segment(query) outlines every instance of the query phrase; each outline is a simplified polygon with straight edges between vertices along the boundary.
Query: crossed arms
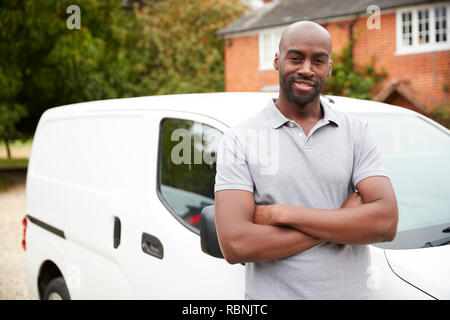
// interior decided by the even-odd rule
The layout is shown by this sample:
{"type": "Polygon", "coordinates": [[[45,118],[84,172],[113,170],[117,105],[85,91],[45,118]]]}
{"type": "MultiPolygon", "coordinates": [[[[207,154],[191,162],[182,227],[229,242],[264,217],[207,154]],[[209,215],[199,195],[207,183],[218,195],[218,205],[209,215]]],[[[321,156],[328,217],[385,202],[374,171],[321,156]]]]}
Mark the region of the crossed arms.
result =
{"type": "Polygon", "coordinates": [[[350,196],[340,209],[328,210],[278,204],[270,205],[260,205],[255,208],[253,194],[247,191],[239,190],[224,190],[216,192],[215,201],[216,224],[220,246],[225,259],[230,263],[255,262],[280,259],[306,250],[324,241],[329,241],[344,244],[366,244],[380,242],[391,241],[395,238],[398,220],[398,210],[397,203],[393,189],[389,179],[381,176],[375,176],[364,179],[358,183],[357,188],[360,194],[355,193],[350,196]]]}

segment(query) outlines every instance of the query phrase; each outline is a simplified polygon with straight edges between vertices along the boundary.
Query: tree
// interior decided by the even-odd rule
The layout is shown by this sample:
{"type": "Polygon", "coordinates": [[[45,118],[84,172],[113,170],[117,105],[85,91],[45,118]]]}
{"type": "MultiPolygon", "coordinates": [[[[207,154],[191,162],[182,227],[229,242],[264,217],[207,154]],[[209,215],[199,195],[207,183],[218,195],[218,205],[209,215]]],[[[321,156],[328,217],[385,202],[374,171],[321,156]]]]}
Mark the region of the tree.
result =
{"type": "Polygon", "coordinates": [[[8,105],[2,103],[0,106],[0,114],[2,115],[0,119],[0,136],[4,142],[6,147],[7,153],[7,158],[10,159],[11,157],[11,152],[9,146],[9,141],[15,140],[23,137],[17,129],[16,124],[20,121],[22,117],[26,116],[27,112],[24,106],[16,103],[13,103],[8,105]]]}
{"type": "Polygon", "coordinates": [[[147,64],[149,86],[152,94],[186,93],[224,91],[224,40],[216,37],[215,33],[245,12],[248,8],[239,0],[186,0],[182,1],[176,0],[166,0],[162,1],[150,1],[139,16],[142,23],[145,27],[144,35],[139,44],[148,55],[147,64]]]}
{"type": "Polygon", "coordinates": [[[22,86],[22,82],[20,73],[13,65],[5,68],[0,67],[0,139],[4,141],[7,153],[7,158],[11,159],[11,152],[9,146],[9,141],[19,138],[22,138],[21,134],[17,131],[16,125],[27,113],[24,106],[15,102],[16,97],[22,86]]]}
{"type": "Polygon", "coordinates": [[[134,35],[131,31],[135,25],[134,13],[122,9],[121,1],[92,0],[78,1],[81,11],[81,30],[70,30],[65,23],[69,16],[66,11],[73,1],[57,0],[36,1],[30,0],[8,0],[2,2],[0,14],[0,67],[6,75],[6,80],[1,82],[0,92],[11,86],[16,90],[7,97],[1,97],[1,104],[15,103],[27,107],[28,115],[19,130],[33,133],[39,117],[45,109],[50,107],[84,101],[103,99],[142,94],[144,90],[130,80],[130,76],[137,61],[132,49],[136,40],[134,35]]]}
{"type": "Polygon", "coordinates": [[[192,92],[224,91],[223,70],[223,41],[215,36],[215,32],[243,13],[246,8],[239,0],[179,0],[138,1],[106,0],[77,0],[81,15],[80,29],[68,29],[66,22],[70,15],[65,11],[74,2],[70,0],[3,0],[0,5],[0,75],[5,78],[0,81],[0,92],[8,92],[0,97],[0,103],[8,107],[1,110],[16,110],[18,105],[25,106],[27,114],[18,125],[17,131],[33,134],[38,120],[43,112],[51,107],[85,101],[146,95],[192,92]]]}

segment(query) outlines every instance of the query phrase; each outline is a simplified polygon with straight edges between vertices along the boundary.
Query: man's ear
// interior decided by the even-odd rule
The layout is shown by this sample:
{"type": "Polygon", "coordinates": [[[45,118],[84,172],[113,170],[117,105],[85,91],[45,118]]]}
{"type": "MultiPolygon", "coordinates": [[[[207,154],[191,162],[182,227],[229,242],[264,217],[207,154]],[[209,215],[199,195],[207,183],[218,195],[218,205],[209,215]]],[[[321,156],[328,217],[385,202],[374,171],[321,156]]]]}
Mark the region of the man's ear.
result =
{"type": "Polygon", "coordinates": [[[330,77],[332,73],[332,62],[330,59],[330,69],[328,73],[327,77],[330,77]]]}
{"type": "Polygon", "coordinates": [[[275,54],[274,62],[273,60],[273,65],[274,69],[278,71],[279,69],[278,63],[279,61],[279,54],[277,51],[275,54]]]}

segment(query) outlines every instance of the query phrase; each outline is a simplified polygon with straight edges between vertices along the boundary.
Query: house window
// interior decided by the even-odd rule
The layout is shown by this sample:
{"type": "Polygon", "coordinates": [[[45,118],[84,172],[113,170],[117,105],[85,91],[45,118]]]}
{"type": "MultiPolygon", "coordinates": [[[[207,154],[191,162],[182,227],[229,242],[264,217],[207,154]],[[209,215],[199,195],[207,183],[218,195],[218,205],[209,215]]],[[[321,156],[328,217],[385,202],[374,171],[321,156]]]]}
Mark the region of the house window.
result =
{"type": "Polygon", "coordinates": [[[410,12],[404,12],[406,13],[402,13],[402,35],[403,45],[405,46],[412,45],[412,13],[410,12]]]}
{"type": "Polygon", "coordinates": [[[429,43],[429,11],[427,10],[419,10],[418,13],[418,23],[419,29],[418,33],[419,39],[419,44],[422,44],[429,43]]]}
{"type": "Polygon", "coordinates": [[[450,5],[439,4],[432,6],[421,6],[413,8],[402,9],[397,11],[397,50],[396,54],[409,54],[450,49],[448,24],[448,15],[450,12],[450,5]]]}
{"type": "Polygon", "coordinates": [[[281,34],[284,29],[282,28],[275,29],[265,30],[259,33],[259,70],[273,70],[273,62],[276,52],[278,52],[278,47],[281,36],[281,34]]]}
{"type": "Polygon", "coordinates": [[[446,7],[437,7],[439,8],[435,8],[435,19],[436,37],[435,39],[436,43],[445,42],[447,41],[447,13],[446,7]]]}

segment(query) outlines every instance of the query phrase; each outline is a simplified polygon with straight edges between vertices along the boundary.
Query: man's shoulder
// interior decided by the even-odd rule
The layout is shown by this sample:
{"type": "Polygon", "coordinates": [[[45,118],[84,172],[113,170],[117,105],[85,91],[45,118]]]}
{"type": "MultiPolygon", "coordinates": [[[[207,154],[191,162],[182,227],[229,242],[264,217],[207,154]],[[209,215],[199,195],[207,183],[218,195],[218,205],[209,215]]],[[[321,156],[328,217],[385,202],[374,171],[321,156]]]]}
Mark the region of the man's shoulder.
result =
{"type": "Polygon", "coordinates": [[[363,131],[367,124],[367,121],[364,120],[357,116],[356,115],[347,113],[336,109],[335,107],[328,105],[328,108],[332,110],[333,117],[337,120],[339,125],[343,127],[343,129],[345,129],[349,130],[353,133],[357,133],[363,131]]]}
{"type": "Polygon", "coordinates": [[[266,114],[266,111],[269,105],[268,103],[263,109],[256,113],[251,116],[244,119],[237,124],[225,130],[222,140],[225,144],[226,141],[229,144],[238,142],[246,150],[249,146],[249,141],[253,141],[255,137],[258,137],[262,130],[271,130],[272,128],[271,124],[266,114]]]}
{"type": "Polygon", "coordinates": [[[230,131],[239,131],[247,129],[269,128],[271,127],[268,119],[266,115],[266,111],[269,105],[265,105],[263,109],[252,115],[251,116],[244,119],[237,124],[229,128],[230,131]]]}

